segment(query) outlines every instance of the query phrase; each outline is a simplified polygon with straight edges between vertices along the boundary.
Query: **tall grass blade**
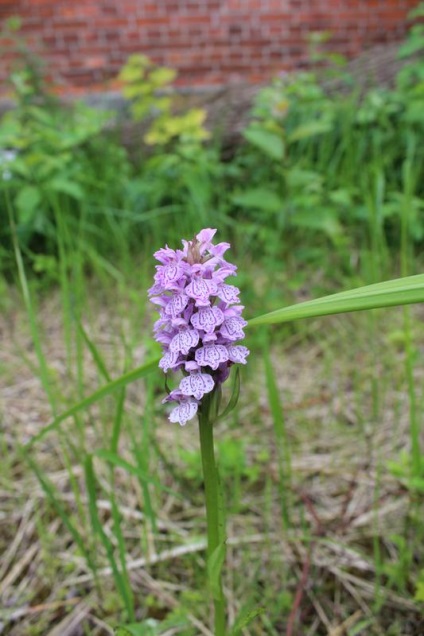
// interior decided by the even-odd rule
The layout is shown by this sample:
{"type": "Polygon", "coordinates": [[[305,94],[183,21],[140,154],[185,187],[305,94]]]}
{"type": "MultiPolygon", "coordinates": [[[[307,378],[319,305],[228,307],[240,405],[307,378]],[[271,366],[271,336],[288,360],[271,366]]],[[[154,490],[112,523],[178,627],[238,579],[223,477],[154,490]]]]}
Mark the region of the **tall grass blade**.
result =
{"type": "Polygon", "coordinates": [[[342,292],[321,298],[286,307],[257,317],[249,321],[248,326],[255,326],[265,324],[275,324],[287,322],[294,320],[358,311],[424,302],[424,274],[412,276],[365,286],[352,290],[342,292]]]}
{"type": "Polygon", "coordinates": [[[76,544],[85,558],[89,567],[93,573],[95,579],[97,580],[96,576],[97,568],[95,562],[86,546],[86,542],[81,534],[76,528],[70,519],[70,516],[64,508],[55,493],[55,489],[40,469],[32,457],[24,451],[24,457],[31,467],[48,499],[55,509],[61,519],[63,524],[71,535],[76,544]]]}
{"type": "MultiPolygon", "coordinates": [[[[152,436],[150,430],[152,418],[152,404],[155,400],[153,383],[146,380],[146,399],[144,411],[141,421],[141,425],[140,429],[141,437],[137,438],[136,432],[134,429],[130,431],[132,446],[132,452],[139,469],[139,478],[138,478],[143,495],[145,514],[149,521],[153,533],[157,532],[156,516],[150,492],[150,485],[149,481],[143,478],[142,475],[148,475],[153,473],[151,462],[151,455],[148,451],[151,445],[152,436]]],[[[149,550],[149,544],[146,540],[145,548],[149,550]]]]}
{"type": "Polygon", "coordinates": [[[7,212],[8,214],[13,246],[23,298],[28,316],[33,342],[39,368],[40,378],[54,416],[56,413],[56,398],[51,388],[51,380],[44,354],[43,354],[39,332],[30,292],[21,251],[18,239],[13,211],[8,191],[6,188],[5,196],[7,212]]]}
{"type": "Polygon", "coordinates": [[[124,407],[126,395],[126,392],[125,388],[122,388],[118,396],[115,416],[114,421],[111,441],[110,448],[111,452],[117,453],[118,449],[119,439],[122,427],[122,422],[124,411],[124,407]]]}
{"type": "Polygon", "coordinates": [[[105,549],[113,574],[116,586],[126,609],[130,621],[135,620],[134,609],[134,601],[128,574],[125,566],[124,572],[120,571],[114,555],[114,546],[103,528],[103,524],[98,514],[96,491],[96,483],[93,465],[92,456],[87,456],[84,465],[89,504],[90,517],[93,530],[99,537],[105,549]]]}
{"type": "Polygon", "coordinates": [[[45,427],[26,444],[27,450],[53,430],[58,428],[61,422],[103,398],[135,381],[148,375],[157,369],[160,358],[156,358],[129,372],[122,375],[99,389],[54,419],[50,424],[45,427]]]}
{"type": "Polygon", "coordinates": [[[138,478],[151,483],[157,487],[179,499],[184,501],[184,497],[176,491],[166,486],[159,480],[143,472],[141,468],[130,463],[118,456],[105,449],[101,449],[93,453],[93,455],[127,471],[130,474],[138,478]]]}
{"type": "Polygon", "coordinates": [[[85,344],[89,350],[100,374],[106,381],[110,382],[111,378],[105,364],[103,359],[99,351],[92,340],[88,336],[81,323],[78,322],[77,328],[85,344]]]}
{"type": "Polygon", "coordinates": [[[234,375],[232,390],[230,399],[227,405],[223,411],[218,416],[219,418],[223,418],[227,416],[230,412],[234,410],[237,405],[239,397],[240,391],[240,369],[236,368],[234,375]]]}
{"type": "Polygon", "coordinates": [[[264,358],[265,374],[269,403],[273,421],[275,437],[277,446],[279,475],[279,490],[281,509],[283,522],[286,529],[290,527],[291,469],[291,462],[289,442],[285,425],[285,421],[283,409],[276,380],[275,373],[270,356],[269,347],[269,343],[265,341],[263,350],[264,358]]]}
{"type": "MultiPolygon", "coordinates": [[[[411,448],[411,464],[413,476],[420,478],[422,467],[421,442],[420,438],[421,430],[417,409],[417,400],[414,376],[414,347],[411,323],[411,314],[409,306],[403,309],[405,344],[405,369],[408,389],[409,403],[409,413],[411,448]]],[[[409,145],[409,158],[405,160],[402,172],[404,191],[404,195],[402,199],[401,222],[401,271],[405,277],[409,272],[413,254],[409,239],[411,222],[412,201],[414,188],[413,184],[412,169],[415,146],[415,142],[409,145]]]]}

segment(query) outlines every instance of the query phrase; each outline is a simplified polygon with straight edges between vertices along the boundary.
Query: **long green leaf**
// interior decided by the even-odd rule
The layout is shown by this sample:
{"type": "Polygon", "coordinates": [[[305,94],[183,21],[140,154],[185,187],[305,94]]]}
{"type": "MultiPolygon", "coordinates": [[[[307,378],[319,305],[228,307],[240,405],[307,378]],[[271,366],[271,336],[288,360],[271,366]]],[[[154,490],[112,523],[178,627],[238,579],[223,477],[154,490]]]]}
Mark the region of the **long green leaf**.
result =
{"type": "Polygon", "coordinates": [[[55,493],[55,488],[49,480],[45,476],[32,457],[24,451],[24,455],[35,474],[45,494],[55,509],[63,524],[71,535],[86,560],[96,579],[97,576],[97,571],[96,564],[87,548],[84,538],[71,520],[71,517],[68,512],[63,506],[60,500],[55,493]]]}
{"type": "Polygon", "coordinates": [[[270,346],[267,338],[263,344],[263,358],[268,399],[274,426],[279,475],[278,485],[279,489],[282,518],[286,529],[290,527],[290,510],[291,488],[291,468],[290,445],[287,433],[285,419],[278,384],[277,386],[276,375],[271,361],[270,350],[270,346]]]}
{"type": "Polygon", "coordinates": [[[226,546],[225,542],[221,542],[215,549],[208,560],[207,568],[208,572],[208,578],[214,600],[222,601],[223,595],[220,580],[221,582],[221,574],[226,555],[226,546]]]}
{"type": "Polygon", "coordinates": [[[277,134],[259,127],[255,127],[251,126],[243,132],[243,136],[251,143],[261,150],[272,159],[280,161],[284,158],[284,143],[282,137],[277,134]]]}
{"type": "Polygon", "coordinates": [[[424,302],[424,273],[414,276],[406,277],[366,286],[290,306],[256,317],[248,322],[249,326],[254,326],[264,324],[276,324],[300,319],[379,308],[424,302]]]}
{"type": "Polygon", "coordinates": [[[93,455],[127,471],[131,474],[143,480],[148,483],[151,483],[157,487],[170,494],[176,498],[182,500],[185,498],[176,491],[165,486],[160,480],[156,479],[152,476],[147,474],[139,467],[131,464],[116,454],[105,449],[100,449],[94,452],[93,455]]]}
{"type": "Polygon", "coordinates": [[[110,382],[111,379],[104,361],[99,351],[92,340],[89,337],[82,324],[79,321],[77,324],[77,328],[90,352],[96,365],[99,372],[103,377],[106,381],[110,382]]]}
{"type": "Polygon", "coordinates": [[[54,419],[50,424],[45,427],[29,441],[25,447],[27,449],[46,435],[57,428],[63,420],[74,415],[79,411],[84,409],[103,398],[121,388],[151,373],[157,369],[160,358],[155,358],[147,363],[121,376],[105,385],[54,419]]]}
{"type": "Polygon", "coordinates": [[[103,523],[99,516],[97,506],[96,481],[93,464],[92,456],[88,455],[85,460],[84,465],[85,475],[88,497],[90,517],[93,530],[99,537],[104,547],[111,567],[118,592],[131,620],[134,620],[134,601],[126,567],[123,572],[120,571],[118,565],[114,552],[114,547],[111,540],[108,535],[104,530],[103,523]]]}

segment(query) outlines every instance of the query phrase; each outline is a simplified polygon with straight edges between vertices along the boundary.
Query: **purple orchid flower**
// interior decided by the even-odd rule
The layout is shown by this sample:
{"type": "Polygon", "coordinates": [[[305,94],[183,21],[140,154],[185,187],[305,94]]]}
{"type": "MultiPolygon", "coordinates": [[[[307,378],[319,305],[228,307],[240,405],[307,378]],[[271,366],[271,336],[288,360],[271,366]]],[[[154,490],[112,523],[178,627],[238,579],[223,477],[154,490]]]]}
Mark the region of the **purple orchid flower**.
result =
{"type": "Polygon", "coordinates": [[[159,364],[164,372],[183,370],[184,376],[177,389],[171,392],[164,401],[178,403],[169,416],[170,421],[184,425],[196,415],[203,396],[215,390],[228,377],[231,366],[236,363],[245,364],[249,351],[245,346],[235,344],[244,338],[243,327],[247,324],[241,315],[243,308],[239,303],[239,288],[224,282],[227,277],[236,274],[236,266],[226,261],[223,256],[230,246],[226,243],[212,244],[216,229],[207,228],[198,233],[192,241],[182,241],[183,249],[173,250],[167,246],[154,253],[160,265],[156,266],[155,283],[149,291],[150,300],[156,305],[160,315],[154,326],[155,339],[163,346],[163,356],[159,364]]]}

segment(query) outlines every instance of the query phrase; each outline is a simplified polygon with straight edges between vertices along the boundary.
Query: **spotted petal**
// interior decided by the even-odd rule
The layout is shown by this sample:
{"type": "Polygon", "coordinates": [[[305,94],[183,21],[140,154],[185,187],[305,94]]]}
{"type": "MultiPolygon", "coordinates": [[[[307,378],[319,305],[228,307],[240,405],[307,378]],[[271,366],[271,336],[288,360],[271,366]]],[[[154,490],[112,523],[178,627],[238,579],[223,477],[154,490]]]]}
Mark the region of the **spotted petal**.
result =
{"type": "Polygon", "coordinates": [[[233,316],[226,319],[221,325],[220,330],[221,335],[229,340],[234,341],[244,338],[243,327],[248,323],[243,319],[237,316],[233,316]]]}
{"type": "Polygon", "coordinates": [[[188,296],[183,293],[173,296],[172,298],[166,306],[165,311],[166,314],[172,316],[172,318],[175,318],[181,314],[187,305],[189,300],[188,296]]]}
{"type": "Polygon", "coordinates": [[[183,402],[172,410],[169,416],[169,420],[174,423],[178,422],[182,426],[184,426],[188,420],[192,419],[196,415],[198,408],[198,403],[192,400],[183,402]]]}
{"type": "Polygon", "coordinates": [[[217,307],[211,307],[207,308],[200,308],[198,312],[193,314],[191,318],[191,322],[196,329],[203,329],[206,333],[210,333],[214,331],[215,327],[221,325],[224,319],[224,315],[222,311],[217,307]]]}
{"type": "Polygon", "coordinates": [[[192,396],[199,400],[203,397],[204,394],[213,390],[214,386],[213,378],[209,374],[197,373],[193,373],[181,380],[179,387],[183,395],[192,396]]]}
{"type": "Polygon", "coordinates": [[[193,347],[197,346],[199,339],[199,334],[197,330],[193,329],[185,329],[187,330],[182,330],[174,336],[170,343],[169,347],[172,352],[179,352],[185,355],[189,354],[189,350],[193,347]]]}
{"type": "Polygon", "coordinates": [[[246,364],[246,358],[250,353],[248,348],[244,346],[238,345],[227,345],[227,349],[229,360],[236,363],[246,364]]]}
{"type": "Polygon", "coordinates": [[[179,353],[177,352],[169,351],[164,354],[159,363],[159,367],[166,373],[169,369],[172,369],[177,366],[177,361],[179,357],[179,353]]]}
{"type": "Polygon", "coordinates": [[[161,268],[159,268],[158,273],[160,277],[162,283],[165,289],[172,289],[175,284],[181,277],[183,273],[183,267],[178,263],[171,263],[161,268]]]}
{"type": "Polygon", "coordinates": [[[195,357],[197,363],[201,366],[208,366],[215,370],[218,368],[219,364],[228,361],[229,357],[229,354],[226,347],[223,345],[216,345],[212,344],[210,345],[204,346],[196,350],[195,357]]]}
{"type": "Polygon", "coordinates": [[[240,292],[238,288],[235,286],[223,283],[219,287],[217,292],[217,296],[222,300],[229,304],[240,302],[238,296],[240,292]]]}
{"type": "Polygon", "coordinates": [[[157,260],[165,265],[169,264],[170,262],[175,261],[176,257],[176,252],[172,249],[167,246],[163,248],[160,249],[154,253],[154,256],[157,260]]]}
{"type": "Polygon", "coordinates": [[[196,300],[200,304],[209,304],[209,295],[215,295],[217,291],[217,285],[214,281],[209,279],[204,279],[199,277],[193,279],[191,283],[185,288],[185,293],[190,297],[196,300]]]}

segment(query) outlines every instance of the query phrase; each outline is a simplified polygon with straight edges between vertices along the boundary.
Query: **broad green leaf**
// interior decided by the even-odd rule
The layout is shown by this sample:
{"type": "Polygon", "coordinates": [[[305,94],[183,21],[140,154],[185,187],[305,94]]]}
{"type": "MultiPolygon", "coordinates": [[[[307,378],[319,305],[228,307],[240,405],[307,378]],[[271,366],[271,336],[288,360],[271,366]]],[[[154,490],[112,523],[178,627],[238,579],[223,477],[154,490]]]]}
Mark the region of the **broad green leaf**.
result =
{"type": "Polygon", "coordinates": [[[152,97],[152,103],[151,105],[155,112],[158,111],[162,112],[166,112],[171,108],[172,102],[172,98],[167,96],[162,96],[160,97],[156,95],[152,97]]]}
{"type": "Polygon", "coordinates": [[[281,162],[284,157],[284,143],[282,138],[278,135],[272,132],[259,128],[251,127],[243,132],[244,137],[251,143],[261,150],[271,158],[281,162]]]}
{"type": "Polygon", "coordinates": [[[118,79],[124,82],[132,82],[140,80],[144,75],[147,69],[153,65],[150,60],[147,56],[135,54],[128,58],[127,62],[121,70],[118,76],[118,79]]]}
{"type": "Polygon", "coordinates": [[[295,320],[348,312],[424,302],[424,274],[417,275],[370,285],[286,307],[257,317],[249,321],[249,326],[254,326],[262,324],[276,324],[295,320]]]}
{"type": "Polygon", "coordinates": [[[421,17],[424,17],[424,2],[419,2],[417,7],[411,10],[408,14],[408,20],[410,20],[421,17]]]}
{"type": "Polygon", "coordinates": [[[130,84],[134,82],[140,81],[143,75],[144,71],[140,67],[133,65],[126,65],[121,71],[118,76],[118,79],[123,82],[126,82],[130,84]]]}
{"type": "MultiPolygon", "coordinates": [[[[0,122],[0,147],[4,149],[8,147],[17,147],[19,143],[21,132],[22,134],[21,126],[19,122],[12,119],[9,114],[4,115],[0,122]]],[[[8,163],[10,163],[3,155],[0,160],[3,169],[8,163]]],[[[12,161],[16,160],[15,156],[12,161]]]]}
{"type": "MultiPolygon", "coordinates": [[[[21,159],[18,157],[14,159],[12,164],[6,169],[10,169],[10,172],[12,172],[13,176],[17,175],[21,176],[25,180],[31,180],[31,168],[27,165],[26,161],[21,159]]],[[[1,139],[0,142],[1,145],[1,139]]]]}
{"type": "Polygon", "coordinates": [[[304,191],[320,191],[323,183],[323,176],[314,171],[302,169],[296,166],[286,171],[286,176],[287,182],[290,188],[298,188],[304,191]]]}
{"type": "Polygon", "coordinates": [[[331,131],[332,125],[330,121],[326,120],[327,121],[314,121],[303,124],[299,126],[290,134],[289,139],[290,142],[297,141],[314,136],[326,133],[331,131]]]}
{"type": "Polygon", "coordinates": [[[14,15],[9,18],[5,21],[5,28],[10,31],[15,32],[19,31],[22,25],[22,19],[18,16],[14,15]]]}
{"type": "Polygon", "coordinates": [[[151,71],[149,75],[149,81],[153,86],[158,88],[165,86],[170,83],[175,79],[176,75],[176,70],[165,67],[160,67],[151,71]]]}
{"type": "Polygon", "coordinates": [[[126,99],[130,100],[134,98],[136,98],[142,95],[142,90],[141,90],[139,85],[137,84],[129,84],[125,86],[124,86],[122,90],[123,95],[126,99]]]}
{"type": "Polygon", "coordinates": [[[19,212],[19,221],[24,224],[30,221],[33,217],[34,212],[41,200],[41,196],[39,190],[33,186],[24,186],[17,195],[15,202],[19,212]]]}
{"type": "Polygon", "coordinates": [[[424,493],[424,478],[420,477],[412,477],[408,482],[408,486],[410,490],[417,491],[421,493],[424,493]]]}
{"type": "Polygon", "coordinates": [[[304,210],[297,212],[291,218],[291,222],[294,227],[304,228],[310,230],[321,231],[323,232],[332,238],[342,234],[342,228],[334,213],[330,210],[326,209],[315,208],[314,210],[304,210]]]}
{"type": "Polygon", "coordinates": [[[82,199],[84,195],[83,191],[80,186],[76,183],[63,178],[57,178],[52,180],[48,184],[49,188],[57,192],[63,193],[68,195],[78,200],[82,199]]]}
{"type": "Polygon", "coordinates": [[[102,387],[54,419],[49,425],[45,427],[28,442],[25,448],[28,449],[35,443],[41,439],[50,432],[58,428],[61,422],[103,398],[121,388],[157,370],[160,357],[156,358],[143,365],[121,376],[102,387]]]}
{"type": "Polygon", "coordinates": [[[328,196],[330,200],[335,204],[347,207],[352,205],[352,192],[346,189],[340,189],[332,191],[328,196]]]}
{"type": "Polygon", "coordinates": [[[417,587],[414,599],[419,602],[424,602],[424,582],[419,582],[417,585],[417,587]]]}
{"type": "Polygon", "coordinates": [[[270,212],[277,212],[281,211],[283,204],[282,200],[274,191],[264,188],[255,188],[243,192],[232,197],[232,200],[237,204],[244,207],[255,208],[270,212]]]}
{"type": "Polygon", "coordinates": [[[403,59],[421,51],[424,47],[424,38],[411,39],[400,47],[398,54],[399,58],[403,59]]]}

